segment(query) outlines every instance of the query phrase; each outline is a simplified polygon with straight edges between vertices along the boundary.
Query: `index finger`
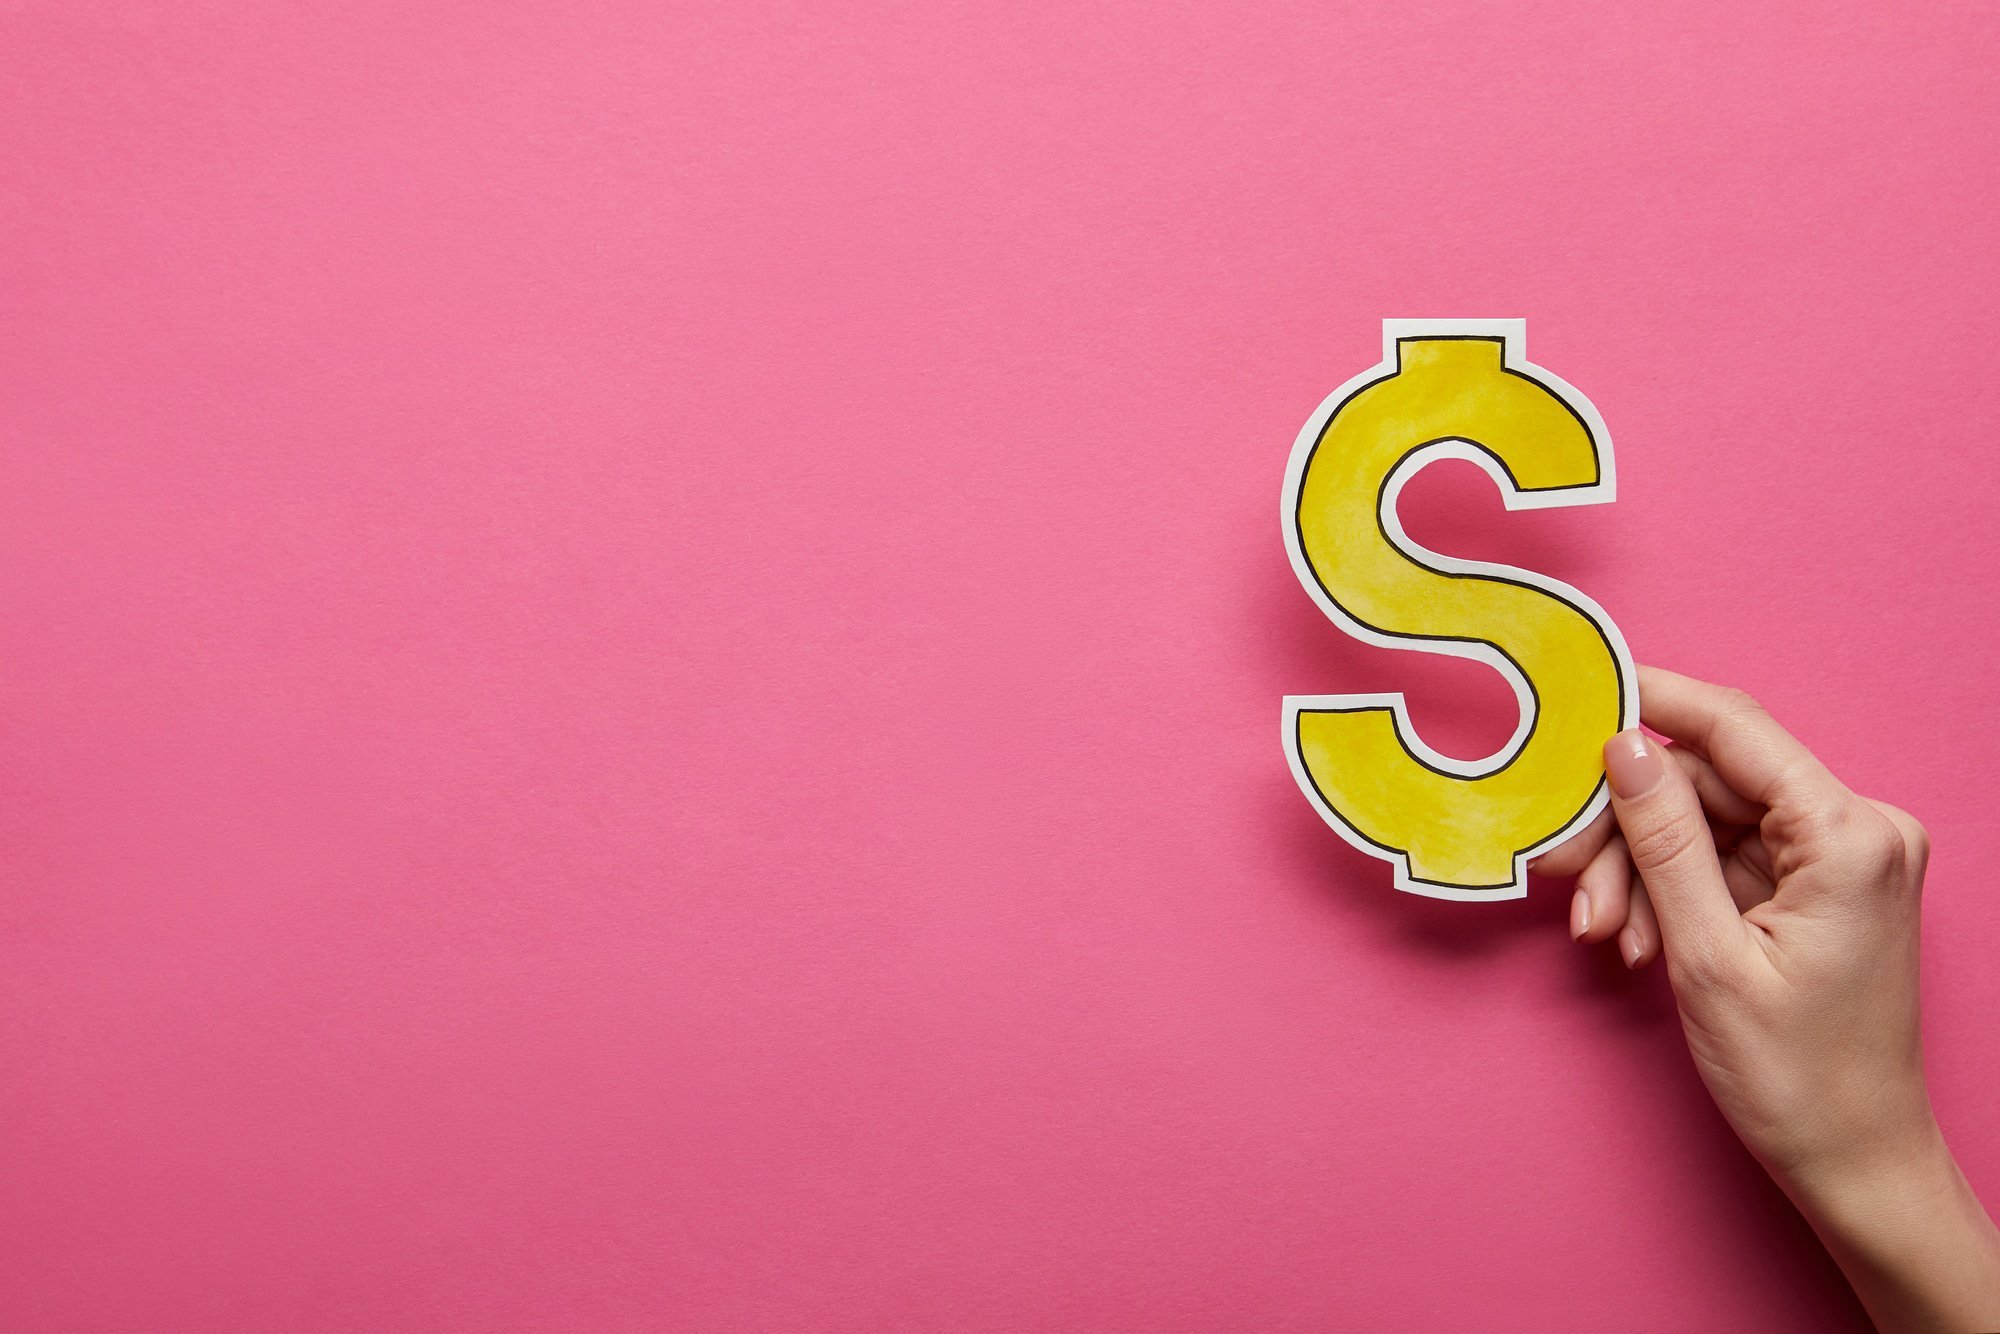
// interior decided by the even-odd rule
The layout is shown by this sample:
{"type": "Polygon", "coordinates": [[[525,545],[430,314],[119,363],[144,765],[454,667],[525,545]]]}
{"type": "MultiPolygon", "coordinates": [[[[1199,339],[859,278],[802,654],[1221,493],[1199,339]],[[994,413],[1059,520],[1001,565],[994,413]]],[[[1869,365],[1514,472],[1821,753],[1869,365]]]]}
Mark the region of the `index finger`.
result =
{"type": "Polygon", "coordinates": [[[1650,728],[1700,752],[1736,793],[1767,807],[1816,807],[1843,800],[1849,795],[1844,785],[1805,747],[1744,692],[1686,677],[1663,669],[1641,666],[1638,670],[1642,721],[1650,728]]]}

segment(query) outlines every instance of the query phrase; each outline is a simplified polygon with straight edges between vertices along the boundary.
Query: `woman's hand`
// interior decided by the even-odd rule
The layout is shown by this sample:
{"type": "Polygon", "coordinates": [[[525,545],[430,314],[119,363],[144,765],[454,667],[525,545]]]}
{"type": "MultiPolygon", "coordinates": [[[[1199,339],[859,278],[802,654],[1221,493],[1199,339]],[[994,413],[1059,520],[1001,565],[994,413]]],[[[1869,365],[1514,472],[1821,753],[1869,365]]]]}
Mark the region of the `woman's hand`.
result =
{"type": "Polygon", "coordinates": [[[1621,957],[1638,968],[1663,952],[1688,1043],[1706,1085],[1737,1133],[1813,1224],[1882,1329],[2000,1330],[2000,1237],[1952,1162],[1933,1117],[1923,1077],[1918,1017],[1918,919],[1929,839],[1904,811],[1852,793],[1747,695],[1654,669],[1640,669],[1642,719],[1678,744],[1665,748],[1635,728],[1606,744],[1613,807],[1606,817],[1534,864],[1537,873],[1579,877],[1570,926],[1578,940],[1619,939],[1621,957]]]}

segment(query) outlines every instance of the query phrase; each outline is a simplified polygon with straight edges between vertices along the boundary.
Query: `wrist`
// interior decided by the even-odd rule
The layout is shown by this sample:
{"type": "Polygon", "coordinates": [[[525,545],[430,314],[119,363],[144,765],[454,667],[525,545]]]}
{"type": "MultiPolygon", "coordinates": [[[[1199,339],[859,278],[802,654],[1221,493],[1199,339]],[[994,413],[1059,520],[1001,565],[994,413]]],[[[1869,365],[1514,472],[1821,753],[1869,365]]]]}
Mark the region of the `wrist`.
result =
{"type": "Polygon", "coordinates": [[[1870,1081],[1858,1078],[1818,1081],[1808,1090],[1794,1089],[1783,1102],[1764,1101],[1756,1114],[1737,1127],[1745,1143],[1779,1185],[1808,1216],[1843,1213],[1857,1206],[1900,1200],[1932,1190],[1956,1175],[1956,1168],[1935,1117],[1919,1067],[1905,1072],[1885,1072],[1870,1081]]]}
{"type": "Polygon", "coordinates": [[[1866,1152],[1817,1158],[1787,1173],[1773,1173],[1838,1263],[1880,1329],[1888,1330],[1945,1328],[2000,1329],[2000,1237],[1958,1167],[1933,1119],[1928,1117],[1907,1136],[1885,1137],[1866,1152]]]}
{"type": "Polygon", "coordinates": [[[1844,1232],[1930,1210],[1964,1184],[1939,1128],[1926,1109],[1924,1115],[1896,1133],[1872,1135],[1848,1146],[1819,1148],[1782,1163],[1766,1163],[1774,1179],[1816,1227],[1829,1226],[1844,1232]]]}

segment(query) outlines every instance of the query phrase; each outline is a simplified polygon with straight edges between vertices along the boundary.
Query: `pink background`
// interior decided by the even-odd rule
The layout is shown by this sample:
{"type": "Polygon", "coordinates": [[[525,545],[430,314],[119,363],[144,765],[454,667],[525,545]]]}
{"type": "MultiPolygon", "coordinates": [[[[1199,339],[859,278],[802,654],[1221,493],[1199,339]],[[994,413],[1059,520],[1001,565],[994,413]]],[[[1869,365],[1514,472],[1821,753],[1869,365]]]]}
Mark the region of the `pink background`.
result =
{"type": "Polygon", "coordinates": [[[1284,693],[1407,688],[1428,736],[1472,756],[1512,730],[1506,684],[1477,666],[1362,649],[1320,619],[1285,564],[1276,511],[1287,449],[1314,404],[1377,356],[1382,316],[1527,316],[1530,354],[1593,397],[1615,435],[1623,498],[1611,508],[1508,515],[1476,471],[1444,464],[1412,489],[1412,533],[1457,555],[1524,562],[1585,588],[1618,618],[1639,657],[1752,688],[1859,788],[1914,808],[1935,830],[1925,981],[1935,1099],[1970,1177],[2000,1198],[1991,753],[1996,555],[1995,11],[1981,6],[1556,5],[939,7],[160,3],[15,0],[0,18],[0,430],[0,1327],[12,1331],[1847,1329],[1862,1323],[1835,1272],[1714,1114],[1687,1062],[1664,984],[1567,942],[1565,886],[1492,907],[1411,898],[1319,822],[1287,775],[1277,726],[1284,693]]]}

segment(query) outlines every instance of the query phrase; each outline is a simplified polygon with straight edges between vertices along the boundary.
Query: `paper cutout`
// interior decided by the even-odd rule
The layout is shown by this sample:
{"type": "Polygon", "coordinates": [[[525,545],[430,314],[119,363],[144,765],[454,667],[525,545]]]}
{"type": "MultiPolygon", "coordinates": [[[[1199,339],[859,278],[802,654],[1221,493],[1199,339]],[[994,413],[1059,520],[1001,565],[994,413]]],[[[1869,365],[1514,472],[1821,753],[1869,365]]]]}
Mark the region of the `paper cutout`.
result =
{"type": "Polygon", "coordinates": [[[1626,641],[1601,608],[1577,589],[1540,573],[1442,556],[1407,538],[1396,511],[1400,492],[1415,472],[1443,457],[1472,461],[1494,478],[1509,510],[1604,503],[1616,498],[1611,440],[1599,414],[1582,393],[1526,359],[1524,320],[1384,321],[1384,361],[1336,389],[1309,419],[1294,445],[1285,479],[1282,526],[1291,563],[1308,592],[1336,625],[1367,644],[1470,658],[1499,670],[1515,690],[1521,719],[1510,741],[1494,756],[1469,763],[1438,754],[1414,732],[1401,693],[1285,697],[1284,742],[1294,776],[1315,808],[1348,843],[1394,864],[1397,888],[1447,900],[1513,899],[1525,895],[1525,862],[1581,829],[1607,802],[1600,746],[1639,718],[1636,678],[1626,641]]]}

